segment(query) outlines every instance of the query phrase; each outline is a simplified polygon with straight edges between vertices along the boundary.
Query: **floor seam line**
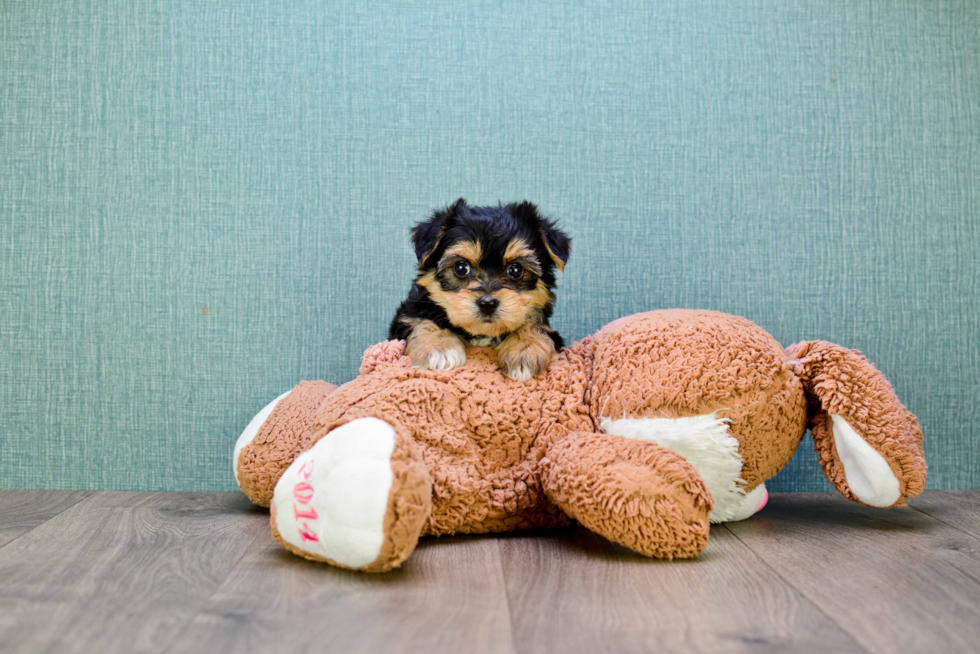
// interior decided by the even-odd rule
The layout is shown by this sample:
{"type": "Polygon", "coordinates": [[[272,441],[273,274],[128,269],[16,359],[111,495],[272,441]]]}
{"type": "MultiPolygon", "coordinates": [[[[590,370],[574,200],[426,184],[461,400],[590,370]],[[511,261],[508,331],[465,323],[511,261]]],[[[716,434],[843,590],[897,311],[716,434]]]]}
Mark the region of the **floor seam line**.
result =
{"type": "Polygon", "coordinates": [[[942,518],[936,516],[923,509],[911,505],[907,505],[908,507],[957,531],[975,540],[980,540],[980,535],[975,534],[967,531],[942,519],[942,518]]]}
{"type": "Polygon", "coordinates": [[[88,493],[63,509],[15,537],[9,541],[0,545],[0,551],[25,536],[31,533],[51,520],[61,515],[67,511],[73,508],[83,501],[99,493],[101,491],[82,491],[88,493]]]}
{"type": "Polygon", "coordinates": [[[515,654],[519,654],[521,651],[518,646],[515,631],[514,614],[511,599],[510,589],[507,580],[507,576],[503,562],[503,555],[500,537],[494,539],[498,558],[498,564],[504,589],[504,594],[507,604],[507,612],[510,629],[510,638],[512,650],[515,654]]]}
{"type": "MultiPolygon", "coordinates": [[[[236,569],[241,562],[251,550],[258,538],[258,533],[251,540],[241,555],[229,569],[212,591],[201,603],[181,626],[184,627],[190,624],[197,617],[213,598],[236,569]]],[[[182,633],[175,636],[173,640],[165,649],[160,650],[161,654],[167,654],[172,651],[183,635],[182,633]]]]}
{"type": "Polygon", "coordinates": [[[722,523],[726,530],[747,549],[780,580],[795,591],[822,615],[835,625],[852,640],[859,649],[869,654],[873,654],[851,632],[826,612],[823,608],[801,589],[787,579],[774,567],[724,523],[722,523]]]}

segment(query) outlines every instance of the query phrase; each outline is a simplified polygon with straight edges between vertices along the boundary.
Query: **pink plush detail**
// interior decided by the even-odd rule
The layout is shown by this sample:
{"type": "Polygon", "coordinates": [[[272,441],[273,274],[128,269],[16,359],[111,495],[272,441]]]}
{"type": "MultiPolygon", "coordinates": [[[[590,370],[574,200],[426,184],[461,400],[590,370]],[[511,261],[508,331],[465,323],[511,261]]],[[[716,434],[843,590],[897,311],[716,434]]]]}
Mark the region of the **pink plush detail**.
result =
{"type": "Polygon", "coordinates": [[[364,375],[370,374],[380,365],[397,362],[405,354],[405,341],[401,340],[396,340],[392,341],[386,340],[368,348],[363,354],[359,374],[364,375]]]}
{"type": "Polygon", "coordinates": [[[755,512],[756,513],[760,512],[768,503],[769,495],[768,490],[764,489],[763,497],[758,507],[755,512]]]}

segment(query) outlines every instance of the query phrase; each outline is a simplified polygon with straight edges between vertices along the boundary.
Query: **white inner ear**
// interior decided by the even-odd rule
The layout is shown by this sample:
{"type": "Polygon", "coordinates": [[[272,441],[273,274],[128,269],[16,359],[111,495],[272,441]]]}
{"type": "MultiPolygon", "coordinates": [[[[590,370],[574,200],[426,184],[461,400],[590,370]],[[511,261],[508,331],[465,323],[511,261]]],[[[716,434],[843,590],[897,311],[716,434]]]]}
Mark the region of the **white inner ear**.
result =
{"type": "Polygon", "coordinates": [[[236,442],[233,453],[233,469],[235,476],[237,482],[241,485],[239,478],[238,465],[240,454],[243,448],[252,442],[260,429],[266,420],[280,401],[290,394],[291,391],[288,391],[274,400],[265,407],[253,418],[239,437],[236,442]]]}
{"type": "Polygon", "coordinates": [[[738,441],[728,433],[728,420],[712,413],[704,415],[685,417],[675,419],[665,418],[602,420],[601,429],[605,433],[652,442],[675,452],[685,458],[695,469],[704,481],[714,500],[714,508],[709,515],[709,521],[713,523],[728,522],[738,518],[745,496],[744,481],[741,477],[742,459],[738,449],[738,441]]]}
{"type": "Polygon", "coordinates": [[[899,498],[901,494],[899,483],[887,461],[864,440],[840,415],[831,414],[835,445],[844,469],[846,481],[851,490],[860,501],[870,506],[885,508],[892,506],[899,498]]]}

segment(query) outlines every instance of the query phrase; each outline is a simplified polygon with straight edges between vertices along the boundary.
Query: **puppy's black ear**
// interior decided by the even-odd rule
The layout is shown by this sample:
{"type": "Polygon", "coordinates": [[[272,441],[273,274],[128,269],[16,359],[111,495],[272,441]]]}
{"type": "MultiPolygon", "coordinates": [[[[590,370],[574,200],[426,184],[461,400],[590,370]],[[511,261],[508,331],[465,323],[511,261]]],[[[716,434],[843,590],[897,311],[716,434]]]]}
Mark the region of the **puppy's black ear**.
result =
{"type": "Polygon", "coordinates": [[[570,237],[556,227],[554,223],[547,219],[542,219],[541,224],[541,233],[543,241],[550,257],[561,271],[563,271],[571,252],[571,241],[570,237]]]}
{"type": "Polygon", "coordinates": [[[549,256],[558,268],[563,271],[571,252],[571,239],[563,232],[558,229],[553,221],[542,217],[538,214],[536,206],[529,202],[525,201],[518,204],[513,204],[508,206],[511,215],[533,233],[537,232],[540,236],[549,256]]]}
{"type": "Polygon", "coordinates": [[[443,210],[434,212],[431,218],[416,225],[411,231],[410,236],[418,261],[419,268],[424,268],[439,246],[443,237],[453,221],[458,215],[460,210],[466,206],[466,200],[460,197],[454,204],[443,210]]]}

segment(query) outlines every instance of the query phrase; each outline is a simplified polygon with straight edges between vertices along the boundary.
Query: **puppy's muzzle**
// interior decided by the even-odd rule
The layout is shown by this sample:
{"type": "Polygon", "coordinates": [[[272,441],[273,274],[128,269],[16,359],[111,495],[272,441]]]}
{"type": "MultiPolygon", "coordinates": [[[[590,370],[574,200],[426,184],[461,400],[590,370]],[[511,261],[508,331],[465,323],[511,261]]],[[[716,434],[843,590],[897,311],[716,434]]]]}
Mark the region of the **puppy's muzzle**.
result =
{"type": "Polygon", "coordinates": [[[495,312],[499,305],[499,300],[488,295],[485,295],[477,300],[476,304],[481,313],[485,316],[492,316],[495,312]]]}

